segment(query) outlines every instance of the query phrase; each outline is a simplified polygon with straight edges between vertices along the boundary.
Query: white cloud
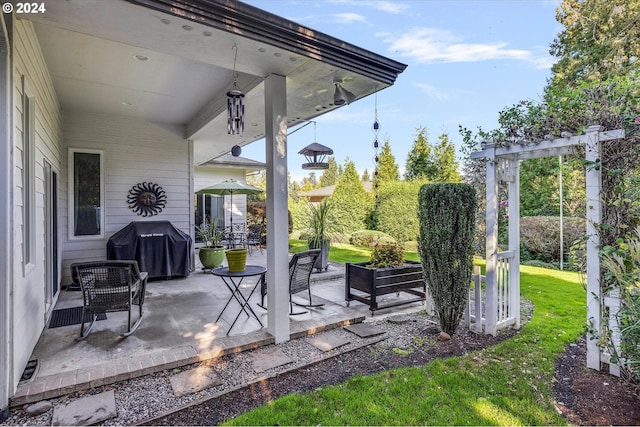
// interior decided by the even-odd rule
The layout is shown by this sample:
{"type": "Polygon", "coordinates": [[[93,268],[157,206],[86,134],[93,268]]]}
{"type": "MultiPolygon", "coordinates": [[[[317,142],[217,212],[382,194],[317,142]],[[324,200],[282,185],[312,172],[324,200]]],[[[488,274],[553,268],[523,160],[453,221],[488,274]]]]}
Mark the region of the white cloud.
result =
{"type": "Polygon", "coordinates": [[[401,13],[408,9],[410,6],[407,4],[397,2],[383,1],[358,1],[357,4],[363,4],[373,8],[379,10],[386,12],[397,14],[401,13]]]}
{"type": "Polygon", "coordinates": [[[531,59],[534,65],[536,69],[549,69],[554,65],[557,60],[557,59],[547,54],[548,55],[542,55],[531,59]]]}
{"type": "Polygon", "coordinates": [[[540,58],[535,58],[532,51],[517,49],[507,49],[508,43],[504,42],[484,43],[466,43],[463,38],[449,31],[430,28],[414,28],[399,36],[385,35],[385,42],[389,43],[389,50],[398,53],[402,56],[412,58],[419,63],[450,62],[476,62],[489,60],[506,59],[534,62],[540,58]]]}
{"type": "Polygon", "coordinates": [[[373,112],[364,109],[344,108],[338,108],[328,113],[318,117],[317,120],[318,124],[325,123],[370,123],[373,119],[373,112]]]}
{"type": "Polygon", "coordinates": [[[382,11],[388,13],[399,14],[410,8],[409,4],[405,3],[389,1],[380,1],[350,0],[334,0],[334,3],[346,4],[361,7],[367,7],[373,9],[382,11]]]}
{"type": "Polygon", "coordinates": [[[340,13],[332,15],[336,23],[347,24],[357,22],[366,22],[366,18],[362,15],[354,13],[340,13]]]}
{"type": "Polygon", "coordinates": [[[450,98],[449,94],[428,84],[424,83],[414,82],[413,84],[422,90],[428,97],[432,99],[443,100],[447,100],[450,98]]]}

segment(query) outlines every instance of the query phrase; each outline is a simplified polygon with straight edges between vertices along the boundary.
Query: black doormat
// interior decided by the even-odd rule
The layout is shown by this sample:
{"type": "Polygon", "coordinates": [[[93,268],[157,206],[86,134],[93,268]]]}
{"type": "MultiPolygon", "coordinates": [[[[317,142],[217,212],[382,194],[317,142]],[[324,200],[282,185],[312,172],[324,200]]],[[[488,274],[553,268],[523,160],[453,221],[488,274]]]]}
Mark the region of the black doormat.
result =
{"type": "MultiPolygon", "coordinates": [[[[53,328],[72,325],[80,324],[82,320],[82,307],[73,307],[70,308],[54,310],[49,324],[49,328],[53,328]]],[[[97,313],[97,320],[105,320],[107,317],[105,313],[97,313]]],[[[92,320],[88,314],[85,317],[85,322],[89,322],[92,320]]]]}

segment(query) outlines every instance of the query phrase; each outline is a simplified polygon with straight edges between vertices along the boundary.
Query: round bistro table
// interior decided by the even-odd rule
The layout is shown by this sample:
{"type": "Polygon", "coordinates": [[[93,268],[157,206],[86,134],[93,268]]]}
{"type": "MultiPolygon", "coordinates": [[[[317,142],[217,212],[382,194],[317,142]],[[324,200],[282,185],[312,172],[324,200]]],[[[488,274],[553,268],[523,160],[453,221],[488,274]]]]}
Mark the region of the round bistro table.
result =
{"type": "Polygon", "coordinates": [[[237,272],[230,272],[228,267],[220,267],[212,270],[211,274],[220,277],[231,292],[231,295],[216,320],[217,323],[231,302],[235,300],[240,306],[241,310],[235,318],[227,332],[228,335],[243,311],[249,317],[253,316],[257,320],[261,327],[264,327],[259,318],[249,304],[249,300],[257,288],[265,279],[266,267],[255,265],[247,265],[244,270],[237,272]],[[251,289],[247,297],[245,297],[240,288],[246,278],[257,277],[257,279],[250,289],[251,289]]]}

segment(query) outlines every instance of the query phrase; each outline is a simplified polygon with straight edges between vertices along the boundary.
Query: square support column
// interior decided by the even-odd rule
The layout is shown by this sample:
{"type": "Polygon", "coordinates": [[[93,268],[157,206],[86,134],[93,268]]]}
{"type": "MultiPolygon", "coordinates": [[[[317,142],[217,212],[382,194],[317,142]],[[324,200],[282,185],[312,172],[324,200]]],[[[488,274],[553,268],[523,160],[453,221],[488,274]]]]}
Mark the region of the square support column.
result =
{"type": "Polygon", "coordinates": [[[268,313],[267,330],[274,336],[276,344],[290,339],[289,316],[288,236],[288,181],[287,164],[286,77],[273,74],[265,78],[265,136],[266,158],[267,208],[267,295],[268,313]]]}
{"type": "Polygon", "coordinates": [[[513,253],[512,257],[509,261],[509,316],[515,319],[514,327],[520,329],[520,181],[519,177],[520,169],[520,160],[511,158],[508,162],[509,166],[508,201],[508,223],[509,251],[513,253]]]}
{"type": "Polygon", "coordinates": [[[600,196],[601,188],[601,171],[598,162],[600,158],[600,145],[598,132],[603,128],[600,126],[591,126],[586,130],[585,159],[587,163],[586,172],[586,226],[587,240],[586,244],[587,258],[586,274],[587,278],[587,320],[588,324],[587,337],[587,367],[593,369],[600,370],[600,349],[597,343],[602,330],[601,321],[601,313],[602,299],[600,281],[600,264],[599,259],[600,239],[597,227],[601,222],[602,209],[600,196]]]}
{"type": "Polygon", "coordinates": [[[485,311],[485,333],[491,334],[495,336],[497,333],[497,303],[498,299],[497,290],[497,263],[498,241],[498,211],[499,207],[498,198],[498,180],[497,171],[498,167],[494,145],[486,148],[486,229],[486,268],[485,277],[486,282],[485,311]]]}

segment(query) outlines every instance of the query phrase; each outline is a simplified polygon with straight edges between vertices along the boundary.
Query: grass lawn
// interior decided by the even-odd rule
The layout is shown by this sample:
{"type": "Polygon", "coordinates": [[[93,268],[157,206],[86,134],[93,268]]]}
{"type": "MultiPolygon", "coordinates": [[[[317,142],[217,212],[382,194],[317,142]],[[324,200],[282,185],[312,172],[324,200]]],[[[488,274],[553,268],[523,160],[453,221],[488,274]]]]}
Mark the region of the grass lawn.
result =
{"type": "MultiPolygon", "coordinates": [[[[362,262],[369,261],[371,257],[372,249],[370,248],[357,247],[346,243],[332,243],[329,250],[329,260],[336,263],[357,262],[362,262]]],[[[308,245],[306,240],[299,240],[289,239],[290,252],[293,253],[304,251],[308,249],[308,245]]],[[[417,252],[405,251],[405,259],[409,260],[420,261],[417,252]]]]}
{"type": "MultiPolygon", "coordinates": [[[[535,304],[533,319],[516,336],[493,347],[458,357],[435,361],[421,368],[402,368],[367,377],[356,377],[340,385],[323,388],[303,395],[296,394],[287,396],[232,420],[232,425],[477,425],[565,425],[566,421],[554,409],[552,394],[552,383],[555,360],[565,346],[574,341],[584,332],[586,320],[585,292],[576,273],[521,266],[521,295],[535,304]]],[[[348,256],[349,245],[332,245],[330,260],[349,259],[353,261],[368,259],[368,251],[364,248],[353,257],[348,256]]]]}

